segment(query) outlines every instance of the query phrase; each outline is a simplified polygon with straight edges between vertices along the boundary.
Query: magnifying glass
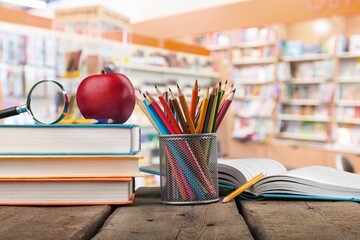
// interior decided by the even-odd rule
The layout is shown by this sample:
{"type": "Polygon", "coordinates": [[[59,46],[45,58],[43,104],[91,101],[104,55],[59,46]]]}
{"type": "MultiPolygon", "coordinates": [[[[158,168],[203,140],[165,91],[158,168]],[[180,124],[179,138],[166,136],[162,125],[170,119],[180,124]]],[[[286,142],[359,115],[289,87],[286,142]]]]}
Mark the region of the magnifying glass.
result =
{"type": "Polygon", "coordinates": [[[29,92],[27,96],[27,100],[25,105],[11,107],[6,109],[0,110],[0,119],[17,115],[26,112],[37,122],[43,124],[54,124],[58,122],[65,117],[68,110],[69,100],[68,94],[60,83],[52,80],[42,80],[33,85],[29,92]],[[55,96],[55,104],[52,104],[48,96],[55,96]]]}

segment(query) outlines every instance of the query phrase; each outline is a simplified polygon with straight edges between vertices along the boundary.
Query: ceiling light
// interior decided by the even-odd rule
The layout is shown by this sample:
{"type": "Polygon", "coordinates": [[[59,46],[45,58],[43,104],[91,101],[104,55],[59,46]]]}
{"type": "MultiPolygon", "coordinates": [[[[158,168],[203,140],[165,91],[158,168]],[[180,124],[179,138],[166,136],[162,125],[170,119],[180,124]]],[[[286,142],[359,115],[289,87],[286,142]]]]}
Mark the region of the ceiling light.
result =
{"type": "Polygon", "coordinates": [[[47,3],[43,1],[39,0],[1,0],[1,2],[5,2],[13,5],[17,5],[25,7],[41,9],[44,9],[47,5],[47,3]]]}

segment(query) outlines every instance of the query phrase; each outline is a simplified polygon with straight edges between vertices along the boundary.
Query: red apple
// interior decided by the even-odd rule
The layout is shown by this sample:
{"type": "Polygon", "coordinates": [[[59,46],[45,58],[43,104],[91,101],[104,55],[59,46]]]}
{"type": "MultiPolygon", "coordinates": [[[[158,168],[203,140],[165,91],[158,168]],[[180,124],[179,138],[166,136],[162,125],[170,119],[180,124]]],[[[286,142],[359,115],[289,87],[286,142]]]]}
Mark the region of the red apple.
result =
{"type": "Polygon", "coordinates": [[[118,123],[123,123],[128,120],[134,110],[135,102],[135,95],[133,86],[130,80],[125,75],[117,73],[104,73],[102,74],[88,76],[81,82],[77,90],[76,97],[77,103],[80,111],[83,116],[88,119],[111,119],[118,123]]]}

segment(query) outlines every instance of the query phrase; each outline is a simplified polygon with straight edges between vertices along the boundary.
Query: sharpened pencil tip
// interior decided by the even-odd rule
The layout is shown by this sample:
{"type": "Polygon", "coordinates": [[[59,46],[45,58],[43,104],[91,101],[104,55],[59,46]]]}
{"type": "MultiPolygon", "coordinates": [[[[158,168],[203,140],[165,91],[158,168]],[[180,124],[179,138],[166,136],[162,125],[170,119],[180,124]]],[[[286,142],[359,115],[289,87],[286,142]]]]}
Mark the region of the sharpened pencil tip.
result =
{"type": "Polygon", "coordinates": [[[229,199],[226,197],[225,197],[222,202],[223,203],[227,203],[231,200],[229,199]]]}

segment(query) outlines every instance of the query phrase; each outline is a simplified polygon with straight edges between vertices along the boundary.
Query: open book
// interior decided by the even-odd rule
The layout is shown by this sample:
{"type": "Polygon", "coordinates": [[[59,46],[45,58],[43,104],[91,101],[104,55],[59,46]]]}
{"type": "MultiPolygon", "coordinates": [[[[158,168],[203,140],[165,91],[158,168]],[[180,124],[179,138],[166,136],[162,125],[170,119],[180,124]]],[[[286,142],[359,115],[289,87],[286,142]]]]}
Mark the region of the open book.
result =
{"type": "MultiPolygon", "coordinates": [[[[243,197],[266,198],[289,198],[308,199],[331,200],[343,200],[360,201],[360,175],[346,172],[333,168],[322,166],[310,166],[287,171],[283,165],[275,160],[263,158],[247,158],[245,159],[218,160],[218,171],[219,185],[231,186],[235,188],[239,187],[263,171],[267,175],[242,194],[243,197]]],[[[156,174],[156,166],[141,167],[140,171],[153,173],[156,174]]]]}

